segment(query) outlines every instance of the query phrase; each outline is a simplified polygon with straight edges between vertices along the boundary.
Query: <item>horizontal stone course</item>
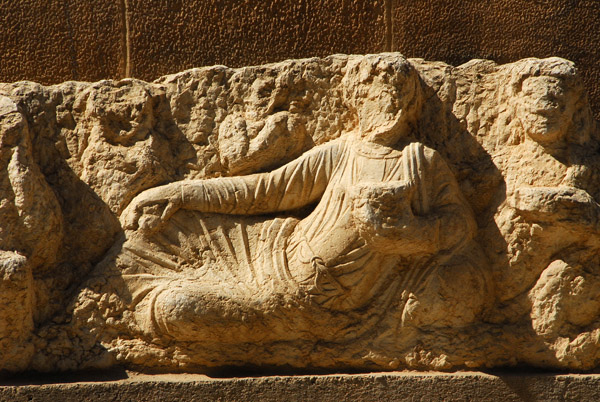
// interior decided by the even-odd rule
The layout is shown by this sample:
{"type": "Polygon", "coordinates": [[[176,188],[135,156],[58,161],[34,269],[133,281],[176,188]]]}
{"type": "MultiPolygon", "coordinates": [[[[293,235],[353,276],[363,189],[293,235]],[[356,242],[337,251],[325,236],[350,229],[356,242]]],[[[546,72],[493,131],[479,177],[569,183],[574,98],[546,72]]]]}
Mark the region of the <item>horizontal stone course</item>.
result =
{"type": "MultiPolygon", "coordinates": [[[[419,401],[600,401],[600,374],[574,375],[514,372],[507,372],[488,374],[479,372],[435,373],[396,372],[389,373],[317,375],[229,378],[212,378],[202,375],[181,374],[175,375],[138,375],[129,373],[121,380],[95,382],[93,377],[81,382],[71,382],[67,376],[63,378],[64,383],[26,385],[10,385],[0,386],[0,401],[90,401],[199,401],[419,401]]],[[[21,384],[28,382],[21,379],[21,384]]]]}

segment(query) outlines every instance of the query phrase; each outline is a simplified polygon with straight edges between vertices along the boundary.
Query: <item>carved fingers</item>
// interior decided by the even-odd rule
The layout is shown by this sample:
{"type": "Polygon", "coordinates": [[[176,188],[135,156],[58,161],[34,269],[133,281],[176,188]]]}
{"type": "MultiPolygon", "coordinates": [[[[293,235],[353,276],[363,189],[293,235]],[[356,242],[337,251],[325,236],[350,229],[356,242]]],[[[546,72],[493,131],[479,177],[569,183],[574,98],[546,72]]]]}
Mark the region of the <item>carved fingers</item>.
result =
{"type": "Polygon", "coordinates": [[[181,191],[177,191],[177,185],[174,183],[168,185],[157,187],[143,192],[136,196],[123,212],[120,218],[122,227],[127,230],[134,230],[138,229],[144,232],[152,232],[160,228],[182,205],[181,191]]]}

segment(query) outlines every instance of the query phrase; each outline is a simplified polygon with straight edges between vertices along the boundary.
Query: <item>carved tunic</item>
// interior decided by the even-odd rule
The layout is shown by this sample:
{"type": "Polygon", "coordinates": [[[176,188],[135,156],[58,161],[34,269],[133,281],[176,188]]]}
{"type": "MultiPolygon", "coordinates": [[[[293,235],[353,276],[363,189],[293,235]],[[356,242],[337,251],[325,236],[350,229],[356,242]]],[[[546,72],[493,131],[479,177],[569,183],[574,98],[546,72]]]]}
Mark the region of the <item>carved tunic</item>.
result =
{"type": "MultiPolygon", "coordinates": [[[[383,226],[374,238],[366,239],[357,227],[368,225],[357,212],[355,188],[389,183],[410,184],[410,208],[417,218],[424,218],[420,224],[410,229],[417,240],[434,244],[436,249],[420,258],[430,260],[450,255],[472,236],[474,222],[470,210],[462,198],[450,169],[436,152],[418,143],[410,144],[401,151],[385,147],[372,147],[362,142],[339,139],[313,149],[294,161],[270,173],[187,182],[182,182],[182,195],[187,198],[195,191],[194,200],[204,200],[188,206],[206,214],[183,210],[175,214],[165,229],[150,239],[165,252],[148,253],[145,244],[126,243],[117,264],[125,268],[124,280],[132,296],[133,309],[150,310],[153,324],[171,319],[156,303],[156,298],[166,289],[178,288],[177,294],[200,295],[206,288],[217,298],[227,297],[241,306],[265,303],[271,295],[292,295],[332,310],[351,310],[360,308],[377,298],[388,297],[389,282],[394,270],[415,268],[415,258],[408,257],[401,244],[402,239],[390,239],[383,226]],[[316,208],[303,220],[292,217],[269,219],[240,216],[225,219],[226,215],[254,215],[290,211],[318,201],[316,208]],[[202,244],[209,258],[201,258],[190,253],[193,243],[202,244]],[[394,250],[394,240],[398,240],[399,245],[394,250]],[[385,246],[375,244],[383,240],[385,246]]],[[[222,312],[215,311],[212,328],[222,312]]],[[[204,303],[205,295],[189,304],[204,303]]],[[[378,214],[386,214],[384,206],[378,205],[378,214]]],[[[385,221],[394,218],[390,216],[376,217],[385,221]]],[[[157,324],[166,328],[169,323],[157,324]]]]}

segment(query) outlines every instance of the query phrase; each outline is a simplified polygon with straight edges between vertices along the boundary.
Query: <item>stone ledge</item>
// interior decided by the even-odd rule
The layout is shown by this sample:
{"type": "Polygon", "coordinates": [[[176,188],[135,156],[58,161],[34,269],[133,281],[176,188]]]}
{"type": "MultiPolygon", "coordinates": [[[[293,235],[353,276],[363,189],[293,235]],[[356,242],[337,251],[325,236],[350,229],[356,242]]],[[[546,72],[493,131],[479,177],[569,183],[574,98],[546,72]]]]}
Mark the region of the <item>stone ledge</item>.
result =
{"type": "Polygon", "coordinates": [[[507,372],[490,374],[478,372],[438,373],[395,372],[389,373],[283,376],[232,378],[213,378],[202,375],[181,374],[145,375],[123,373],[125,378],[110,380],[103,378],[74,382],[65,377],[61,383],[43,384],[39,381],[18,380],[10,384],[6,381],[0,387],[0,401],[66,401],[148,401],[311,401],[549,401],[600,401],[600,374],[540,374],[507,372]]]}

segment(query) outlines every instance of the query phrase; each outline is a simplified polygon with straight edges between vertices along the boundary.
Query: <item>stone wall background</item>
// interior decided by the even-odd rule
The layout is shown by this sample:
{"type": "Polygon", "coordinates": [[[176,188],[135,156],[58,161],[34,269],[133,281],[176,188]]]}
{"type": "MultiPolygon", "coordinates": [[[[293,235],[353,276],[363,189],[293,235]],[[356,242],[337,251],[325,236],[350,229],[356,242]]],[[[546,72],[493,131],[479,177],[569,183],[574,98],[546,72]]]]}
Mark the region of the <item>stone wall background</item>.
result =
{"type": "Polygon", "coordinates": [[[527,57],[561,56],[576,62],[587,86],[595,116],[600,116],[600,0],[462,0],[214,0],[4,0],[0,0],[0,82],[27,80],[48,84],[71,80],[93,81],[108,78],[134,77],[147,80],[193,67],[220,64],[236,67],[303,57],[322,56],[334,53],[375,53],[385,51],[400,51],[408,57],[421,57],[457,65],[474,58],[490,58],[502,64],[527,57]]]}

